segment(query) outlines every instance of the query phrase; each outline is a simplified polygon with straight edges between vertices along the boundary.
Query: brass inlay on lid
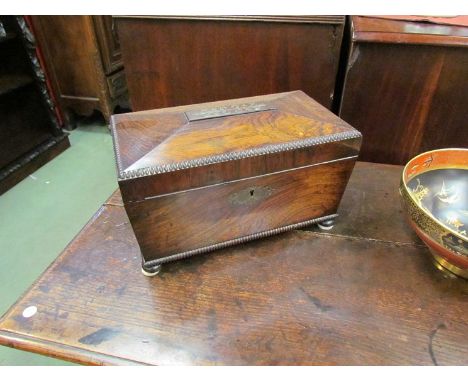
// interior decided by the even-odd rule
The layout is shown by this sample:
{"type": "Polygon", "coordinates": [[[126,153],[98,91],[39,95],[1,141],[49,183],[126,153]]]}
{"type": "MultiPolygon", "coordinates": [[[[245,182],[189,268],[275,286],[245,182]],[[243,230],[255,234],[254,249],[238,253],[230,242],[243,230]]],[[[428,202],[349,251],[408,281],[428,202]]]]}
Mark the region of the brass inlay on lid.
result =
{"type": "Polygon", "coordinates": [[[231,116],[264,111],[272,110],[276,110],[276,108],[263,103],[248,103],[244,104],[221,107],[213,108],[201,110],[195,110],[184,112],[189,122],[214,118],[217,118],[231,116]]]}

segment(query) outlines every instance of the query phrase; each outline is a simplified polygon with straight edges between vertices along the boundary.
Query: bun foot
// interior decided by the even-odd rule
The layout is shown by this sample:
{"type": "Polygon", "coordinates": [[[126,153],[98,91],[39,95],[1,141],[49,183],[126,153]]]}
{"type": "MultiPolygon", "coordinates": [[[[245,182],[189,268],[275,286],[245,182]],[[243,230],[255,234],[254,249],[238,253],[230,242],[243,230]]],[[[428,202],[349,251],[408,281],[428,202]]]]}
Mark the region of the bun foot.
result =
{"type": "Polygon", "coordinates": [[[322,230],[331,230],[334,226],[335,220],[333,219],[329,219],[331,220],[322,221],[324,222],[317,223],[317,226],[322,230]]]}
{"type": "Polygon", "coordinates": [[[155,265],[157,266],[149,267],[145,268],[144,266],[141,268],[142,274],[148,277],[153,277],[157,275],[160,271],[161,269],[161,265],[155,265]]]}

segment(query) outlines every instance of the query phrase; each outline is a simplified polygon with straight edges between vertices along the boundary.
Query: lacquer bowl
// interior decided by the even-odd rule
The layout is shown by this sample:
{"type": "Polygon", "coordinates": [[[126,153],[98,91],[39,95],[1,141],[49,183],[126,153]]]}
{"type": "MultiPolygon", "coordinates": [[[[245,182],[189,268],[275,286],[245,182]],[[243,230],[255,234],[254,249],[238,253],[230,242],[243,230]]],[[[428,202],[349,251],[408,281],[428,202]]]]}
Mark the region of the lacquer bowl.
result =
{"type": "Polygon", "coordinates": [[[403,207],[406,212],[410,224],[416,233],[429,248],[434,259],[434,263],[438,269],[449,272],[468,279],[468,149],[441,149],[423,153],[410,160],[404,168],[400,186],[400,191],[403,207]]]}

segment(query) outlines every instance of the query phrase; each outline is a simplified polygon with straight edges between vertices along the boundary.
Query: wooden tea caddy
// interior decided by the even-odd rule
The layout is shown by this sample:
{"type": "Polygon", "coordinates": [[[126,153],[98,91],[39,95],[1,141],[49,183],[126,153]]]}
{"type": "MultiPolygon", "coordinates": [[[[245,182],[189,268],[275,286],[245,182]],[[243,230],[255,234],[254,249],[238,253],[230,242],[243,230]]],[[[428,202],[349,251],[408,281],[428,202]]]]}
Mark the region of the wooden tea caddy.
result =
{"type": "Polygon", "coordinates": [[[112,116],[111,124],[119,184],[126,211],[142,253],[144,274],[153,275],[159,272],[161,264],[217,249],[316,223],[325,229],[331,228],[343,193],[359,152],[362,137],[359,132],[301,91],[153,110],[112,116]]]}

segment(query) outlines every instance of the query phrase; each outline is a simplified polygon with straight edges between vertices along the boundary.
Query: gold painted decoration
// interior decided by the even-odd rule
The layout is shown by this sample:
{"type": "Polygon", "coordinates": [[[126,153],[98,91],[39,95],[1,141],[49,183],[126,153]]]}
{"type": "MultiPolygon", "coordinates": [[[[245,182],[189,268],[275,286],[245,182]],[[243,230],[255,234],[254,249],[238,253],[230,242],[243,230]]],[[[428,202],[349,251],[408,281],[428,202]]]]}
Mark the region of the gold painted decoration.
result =
{"type": "Polygon", "coordinates": [[[404,168],[400,189],[403,204],[413,228],[423,241],[427,244],[434,256],[435,261],[441,266],[460,276],[468,278],[468,239],[467,235],[468,225],[468,149],[443,149],[424,153],[412,159],[404,168]],[[436,260],[442,258],[444,262],[436,260]]]}

